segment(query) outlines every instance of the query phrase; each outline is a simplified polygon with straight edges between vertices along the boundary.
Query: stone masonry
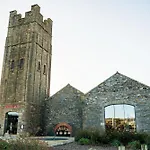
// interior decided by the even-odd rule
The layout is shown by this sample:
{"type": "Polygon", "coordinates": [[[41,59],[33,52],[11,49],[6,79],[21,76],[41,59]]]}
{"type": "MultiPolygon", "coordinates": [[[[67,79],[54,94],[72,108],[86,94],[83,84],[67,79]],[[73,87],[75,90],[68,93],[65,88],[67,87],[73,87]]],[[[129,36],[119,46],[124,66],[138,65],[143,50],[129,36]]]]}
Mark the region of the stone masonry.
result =
{"type": "Polygon", "coordinates": [[[53,130],[58,123],[65,122],[72,126],[73,130],[73,132],[72,134],[74,135],[76,131],[82,128],[82,112],[83,98],[84,94],[70,85],[69,83],[67,86],[66,86],[51,97],[46,101],[46,133],[49,134],[54,135],[53,130]]]}
{"type": "Polygon", "coordinates": [[[26,12],[24,18],[21,17],[21,14],[17,14],[16,10],[10,12],[10,16],[9,20],[8,31],[6,39],[3,63],[1,85],[0,98],[0,126],[1,124],[0,132],[1,136],[5,131],[6,118],[5,117],[7,112],[16,112],[19,114],[18,125],[18,132],[22,132],[22,130],[28,132],[37,132],[31,130],[40,126],[41,126],[41,115],[40,110],[45,98],[49,96],[50,86],[50,81],[51,59],[51,52],[52,24],[52,20],[48,19],[43,21],[43,17],[40,13],[40,8],[38,5],[34,5],[31,7],[31,11],[26,12]],[[22,125],[23,129],[19,129],[22,125]]]}
{"type": "Polygon", "coordinates": [[[46,107],[47,105],[46,112],[46,132],[48,135],[52,131],[57,124],[61,122],[65,122],[69,124],[74,127],[72,131],[76,131],[76,129],[88,129],[93,128],[100,129],[103,133],[105,130],[105,107],[112,105],[123,104],[131,105],[135,107],[136,125],[136,132],[150,132],[150,87],[143,84],[128,77],[117,72],[116,74],[115,74],[99,85],[84,95],[81,91],[80,96],[77,96],[77,89],[71,91],[72,87],[68,85],[55,94],[46,101],[46,107]],[[79,112],[81,112],[79,116],[79,112]]]}
{"type": "Polygon", "coordinates": [[[5,47],[1,81],[0,92],[0,135],[4,135],[10,128],[10,122],[12,123],[9,118],[19,120],[12,124],[17,126],[17,134],[28,132],[35,135],[39,134],[54,135],[55,128],[62,124],[63,125],[69,128],[69,132],[73,135],[80,129],[98,128],[105,132],[105,107],[112,105],[125,104],[134,106],[136,118],[136,130],[139,132],[143,131],[146,132],[150,132],[150,87],[119,73],[118,72],[96,87],[87,93],[85,94],[73,87],[69,84],[49,98],[50,84],[51,63],[52,47],[52,20],[48,19],[43,21],[43,17],[40,13],[40,7],[37,5],[31,5],[31,11],[26,12],[24,18],[22,18],[20,13],[19,15],[16,10],[10,12],[10,15],[5,47]],[[18,116],[10,116],[13,114],[18,116]]]}
{"type": "Polygon", "coordinates": [[[108,79],[102,83],[100,84],[85,95],[85,105],[86,105],[83,112],[83,118],[84,122],[83,124],[83,128],[86,128],[93,127],[105,130],[105,122],[104,113],[105,107],[110,106],[108,105],[122,104],[126,104],[131,105],[135,107],[136,123],[136,128],[138,132],[144,131],[145,132],[150,132],[150,87],[147,86],[136,81],[117,72],[117,73],[112,76],[108,79]]]}

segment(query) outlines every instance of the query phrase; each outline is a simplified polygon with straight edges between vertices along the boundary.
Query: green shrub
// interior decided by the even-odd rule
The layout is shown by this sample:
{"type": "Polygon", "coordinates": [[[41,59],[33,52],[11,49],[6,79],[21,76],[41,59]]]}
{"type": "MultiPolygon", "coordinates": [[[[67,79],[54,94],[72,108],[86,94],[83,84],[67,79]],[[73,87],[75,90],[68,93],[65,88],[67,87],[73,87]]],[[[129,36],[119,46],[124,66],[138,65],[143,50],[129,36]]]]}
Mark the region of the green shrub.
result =
{"type": "Polygon", "coordinates": [[[0,139],[0,150],[8,150],[9,147],[9,143],[5,141],[0,139]]]}
{"type": "Polygon", "coordinates": [[[86,145],[90,144],[90,140],[86,138],[82,138],[77,142],[80,142],[78,143],[82,145],[86,145]]]}
{"type": "Polygon", "coordinates": [[[120,137],[120,141],[125,147],[129,142],[134,141],[134,133],[130,132],[122,132],[120,137]]]}
{"type": "Polygon", "coordinates": [[[91,128],[93,129],[81,130],[77,133],[75,137],[75,141],[78,141],[83,138],[91,140],[90,141],[90,143],[95,145],[100,144],[108,144],[110,139],[109,139],[108,135],[107,137],[105,133],[104,135],[103,132],[99,130],[95,129],[91,128]]]}
{"type": "Polygon", "coordinates": [[[145,144],[146,142],[146,141],[148,134],[144,133],[135,133],[134,135],[134,139],[135,141],[139,141],[141,144],[145,144]]]}
{"type": "Polygon", "coordinates": [[[147,134],[143,133],[139,133],[127,132],[128,131],[122,132],[114,131],[112,132],[107,133],[108,135],[106,136],[109,136],[111,142],[114,140],[118,140],[119,141],[124,145],[129,145],[127,144],[133,141],[138,141],[142,144],[146,143],[145,138],[146,140],[147,134]]]}
{"type": "Polygon", "coordinates": [[[75,136],[75,141],[77,141],[81,139],[82,138],[90,139],[92,141],[97,141],[99,139],[101,131],[96,129],[90,128],[91,129],[82,130],[78,131],[75,136]]]}
{"type": "Polygon", "coordinates": [[[93,145],[94,144],[98,144],[99,142],[99,140],[101,137],[99,130],[91,130],[90,135],[90,139],[93,145]]]}
{"type": "Polygon", "coordinates": [[[121,141],[122,133],[117,131],[112,131],[114,132],[106,132],[107,136],[108,138],[109,136],[110,142],[111,142],[115,140],[121,141]]]}
{"type": "Polygon", "coordinates": [[[105,135],[101,135],[101,137],[99,139],[99,144],[102,145],[106,145],[110,144],[110,136],[109,138],[108,134],[103,134],[105,135]]]}
{"type": "Polygon", "coordinates": [[[77,132],[75,136],[75,141],[78,141],[82,138],[90,139],[91,135],[90,136],[90,131],[88,130],[80,130],[79,132],[78,130],[78,134],[77,132]]]}
{"type": "MultiPolygon", "coordinates": [[[[32,140],[29,138],[19,138],[15,140],[9,140],[8,142],[3,140],[0,140],[0,150],[48,150],[48,147],[47,143],[37,140],[32,140]]],[[[50,150],[50,147],[49,149],[50,150]]]]}
{"type": "Polygon", "coordinates": [[[147,142],[145,142],[148,147],[148,150],[150,150],[150,134],[146,137],[145,141],[147,142]]]}
{"type": "Polygon", "coordinates": [[[28,138],[20,138],[14,141],[10,141],[9,144],[10,142],[10,150],[47,150],[47,146],[48,147],[46,143],[44,142],[39,141],[35,140],[32,140],[28,138]]]}
{"type": "Polygon", "coordinates": [[[106,134],[101,134],[100,130],[92,129],[90,129],[86,130],[82,130],[77,133],[75,137],[75,140],[78,141],[83,138],[87,139],[89,140],[91,144],[102,145],[110,145],[117,146],[122,145],[127,146],[125,145],[130,145],[134,147],[135,144],[138,147],[139,142],[141,144],[147,144],[149,148],[150,146],[150,134],[148,137],[148,134],[144,133],[129,132],[125,131],[123,132],[115,131],[111,131],[104,133],[106,134]]]}
{"type": "Polygon", "coordinates": [[[113,140],[111,143],[111,145],[117,147],[123,144],[118,140],[113,140]]]}
{"type": "Polygon", "coordinates": [[[138,141],[131,141],[133,142],[129,142],[127,146],[129,148],[133,150],[135,150],[140,149],[141,145],[142,144],[138,141]]]}

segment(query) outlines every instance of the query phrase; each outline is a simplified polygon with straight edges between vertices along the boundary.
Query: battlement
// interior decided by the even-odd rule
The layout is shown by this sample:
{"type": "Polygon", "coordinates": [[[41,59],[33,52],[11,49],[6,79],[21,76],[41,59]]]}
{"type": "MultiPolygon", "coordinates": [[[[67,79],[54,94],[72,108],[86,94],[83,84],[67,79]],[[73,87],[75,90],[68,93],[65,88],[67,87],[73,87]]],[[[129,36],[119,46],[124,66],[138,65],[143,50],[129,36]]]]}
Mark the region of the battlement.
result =
{"type": "Polygon", "coordinates": [[[31,11],[34,11],[40,13],[40,9],[39,5],[36,4],[31,6],[31,11]]]}
{"type": "Polygon", "coordinates": [[[10,28],[15,26],[27,24],[31,23],[36,22],[41,26],[48,32],[51,33],[52,22],[53,21],[49,18],[45,20],[43,20],[43,16],[40,12],[40,7],[36,4],[31,6],[31,10],[27,12],[25,12],[25,16],[26,17],[22,18],[22,15],[17,13],[17,11],[15,10],[10,12],[9,25],[10,28]]]}

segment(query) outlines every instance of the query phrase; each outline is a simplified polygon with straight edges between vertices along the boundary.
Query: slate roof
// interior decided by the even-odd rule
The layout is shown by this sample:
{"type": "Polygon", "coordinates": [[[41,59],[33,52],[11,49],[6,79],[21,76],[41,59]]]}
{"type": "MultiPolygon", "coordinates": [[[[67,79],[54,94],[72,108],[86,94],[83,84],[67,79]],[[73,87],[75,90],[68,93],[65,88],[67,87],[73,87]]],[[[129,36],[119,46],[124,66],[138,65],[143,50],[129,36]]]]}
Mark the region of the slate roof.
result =
{"type": "Polygon", "coordinates": [[[125,91],[126,89],[130,90],[128,89],[137,90],[150,90],[150,87],[133,79],[131,79],[131,78],[124,75],[118,72],[116,72],[116,73],[107,79],[103,82],[101,83],[97,86],[92,89],[88,92],[85,94],[87,94],[97,89],[99,90],[97,91],[104,92],[115,92],[117,90],[121,91],[125,91]]]}
{"type": "Polygon", "coordinates": [[[68,94],[72,93],[71,92],[74,93],[72,92],[79,94],[83,94],[84,96],[84,93],[80,91],[76,88],[69,84],[66,85],[66,86],[61,89],[49,98],[55,97],[54,96],[65,92],[69,92],[68,94]]]}

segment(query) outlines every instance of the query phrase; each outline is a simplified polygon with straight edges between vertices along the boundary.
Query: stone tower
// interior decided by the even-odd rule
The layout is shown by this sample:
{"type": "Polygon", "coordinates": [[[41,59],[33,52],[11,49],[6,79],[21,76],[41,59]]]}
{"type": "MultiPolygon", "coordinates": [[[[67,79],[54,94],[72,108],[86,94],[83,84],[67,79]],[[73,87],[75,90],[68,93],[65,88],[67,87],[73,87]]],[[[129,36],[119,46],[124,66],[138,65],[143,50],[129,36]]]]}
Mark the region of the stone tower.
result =
{"type": "Polygon", "coordinates": [[[6,39],[4,56],[1,81],[0,98],[0,134],[3,134],[7,132],[14,134],[23,132],[36,133],[42,128],[41,119],[43,118],[42,113],[42,108],[45,98],[49,96],[50,86],[51,59],[52,48],[51,44],[52,34],[52,20],[48,18],[48,19],[43,21],[43,17],[40,13],[40,7],[37,5],[31,5],[31,11],[26,12],[24,18],[21,17],[21,14],[17,14],[17,11],[11,11],[9,20],[8,31],[6,39]]]}

